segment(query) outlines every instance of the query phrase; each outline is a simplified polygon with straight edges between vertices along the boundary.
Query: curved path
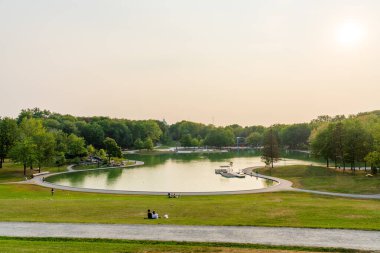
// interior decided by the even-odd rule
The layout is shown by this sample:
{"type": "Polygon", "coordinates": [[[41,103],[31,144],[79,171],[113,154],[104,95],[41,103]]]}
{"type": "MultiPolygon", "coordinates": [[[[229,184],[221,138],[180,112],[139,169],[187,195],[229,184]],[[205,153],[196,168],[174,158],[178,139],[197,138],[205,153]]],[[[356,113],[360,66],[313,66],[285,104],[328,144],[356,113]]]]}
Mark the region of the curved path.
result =
{"type": "MultiPolygon", "coordinates": [[[[292,187],[292,182],[284,179],[258,174],[253,170],[261,167],[251,167],[243,169],[243,171],[248,176],[258,177],[271,180],[278,183],[268,188],[259,189],[236,191],[201,192],[176,192],[176,194],[183,195],[225,195],[238,194],[261,193],[271,192],[288,191],[304,192],[309,193],[330,196],[363,199],[380,199],[380,194],[352,194],[328,192],[319,191],[302,189],[292,187]]],[[[46,175],[38,176],[30,180],[21,182],[19,183],[30,183],[46,187],[64,190],[83,192],[116,194],[143,195],[141,194],[150,195],[167,195],[167,192],[143,191],[129,191],[117,190],[97,189],[73,187],[54,184],[44,181],[44,177],[66,173],[72,173],[80,171],[102,170],[114,168],[125,168],[143,165],[145,163],[140,161],[134,161],[136,163],[122,167],[112,167],[78,170],[73,169],[74,164],[67,167],[67,172],[53,173],[46,175]]]]}
{"type": "Polygon", "coordinates": [[[141,240],[176,241],[199,242],[218,242],[241,243],[297,246],[324,247],[345,248],[349,249],[366,250],[380,250],[380,231],[374,231],[351,230],[337,229],[317,229],[299,228],[265,227],[227,226],[191,226],[157,225],[132,225],[110,224],[86,224],[64,223],[39,223],[17,222],[0,222],[0,236],[17,237],[59,237],[82,238],[97,238],[118,239],[141,240]]]}

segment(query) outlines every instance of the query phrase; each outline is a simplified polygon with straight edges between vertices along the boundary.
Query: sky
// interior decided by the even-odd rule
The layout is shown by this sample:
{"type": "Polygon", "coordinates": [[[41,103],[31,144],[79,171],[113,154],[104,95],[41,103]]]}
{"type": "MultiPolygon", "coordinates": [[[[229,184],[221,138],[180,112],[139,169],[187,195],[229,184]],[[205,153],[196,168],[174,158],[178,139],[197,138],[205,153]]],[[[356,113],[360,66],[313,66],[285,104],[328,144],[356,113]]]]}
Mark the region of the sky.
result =
{"type": "Polygon", "coordinates": [[[73,1],[41,0],[0,0],[0,115],[16,117],[21,109],[37,107],[59,113],[80,116],[104,116],[133,119],[164,119],[169,123],[185,120],[218,125],[240,124],[244,126],[307,122],[320,115],[352,114],[380,109],[380,0],[237,0],[160,0],[106,0],[102,1],[88,0],[73,1]]]}

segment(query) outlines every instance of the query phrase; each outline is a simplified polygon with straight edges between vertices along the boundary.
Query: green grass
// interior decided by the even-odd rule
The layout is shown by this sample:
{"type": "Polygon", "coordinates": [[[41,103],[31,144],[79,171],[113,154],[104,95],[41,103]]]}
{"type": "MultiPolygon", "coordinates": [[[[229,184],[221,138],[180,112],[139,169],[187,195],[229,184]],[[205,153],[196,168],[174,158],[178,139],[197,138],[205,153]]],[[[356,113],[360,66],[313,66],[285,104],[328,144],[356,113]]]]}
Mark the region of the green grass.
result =
{"type": "Polygon", "coordinates": [[[170,199],[165,196],[119,195],[74,192],[57,190],[54,196],[50,197],[50,189],[31,185],[0,185],[0,221],[56,222],[147,224],[211,225],[240,225],[302,227],[323,228],[336,228],[380,230],[380,200],[364,200],[340,198],[293,192],[285,192],[258,194],[254,194],[211,196],[183,196],[177,199],[170,199]],[[160,215],[168,214],[170,219],[144,220],[148,208],[157,211],[160,215]]]}
{"type": "Polygon", "coordinates": [[[364,176],[369,172],[357,171],[354,173],[350,170],[343,171],[325,167],[302,165],[294,165],[290,166],[276,167],[271,170],[268,168],[259,169],[259,173],[270,175],[292,181],[294,183],[294,187],[299,188],[313,190],[345,193],[364,194],[380,194],[380,176],[368,177],[364,176]]]}
{"type": "Polygon", "coordinates": [[[345,249],[323,248],[302,247],[280,246],[249,244],[215,243],[177,242],[143,241],[120,240],[100,239],[79,239],[57,238],[22,238],[0,237],[0,252],[8,253],[19,252],[36,252],[37,248],[39,252],[47,252],[64,253],[69,252],[73,253],[90,252],[98,253],[109,252],[139,252],[143,253],[152,252],[174,252],[183,253],[204,252],[235,253],[239,252],[246,253],[273,253],[278,252],[282,253],[305,252],[365,252],[363,251],[345,249]]]}

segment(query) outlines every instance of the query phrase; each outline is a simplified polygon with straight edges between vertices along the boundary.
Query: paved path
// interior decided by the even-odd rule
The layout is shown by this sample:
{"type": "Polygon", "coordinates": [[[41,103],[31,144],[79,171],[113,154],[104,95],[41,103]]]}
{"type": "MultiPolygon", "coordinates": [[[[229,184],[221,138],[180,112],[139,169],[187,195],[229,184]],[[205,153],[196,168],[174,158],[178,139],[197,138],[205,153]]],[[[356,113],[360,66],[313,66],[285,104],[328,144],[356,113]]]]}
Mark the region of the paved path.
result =
{"type": "Polygon", "coordinates": [[[93,224],[53,223],[2,222],[0,222],[0,236],[25,237],[61,237],[84,238],[100,238],[119,239],[173,241],[220,242],[242,243],[276,245],[306,246],[315,247],[333,247],[366,250],[380,250],[380,231],[374,231],[349,230],[333,229],[282,228],[234,226],[185,226],[163,225],[139,225],[93,224]]]}

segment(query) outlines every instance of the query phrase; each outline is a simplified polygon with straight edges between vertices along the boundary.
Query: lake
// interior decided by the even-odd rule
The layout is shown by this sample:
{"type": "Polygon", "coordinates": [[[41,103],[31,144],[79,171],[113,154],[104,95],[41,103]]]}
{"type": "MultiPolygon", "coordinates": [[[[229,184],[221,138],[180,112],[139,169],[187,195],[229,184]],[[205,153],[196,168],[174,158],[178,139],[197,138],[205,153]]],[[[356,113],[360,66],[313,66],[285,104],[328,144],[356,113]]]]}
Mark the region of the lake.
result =
{"type": "MultiPolygon", "coordinates": [[[[222,165],[227,165],[232,161],[234,171],[239,171],[247,167],[260,166],[264,165],[258,153],[253,151],[245,151],[243,152],[236,152],[205,154],[171,154],[149,155],[127,155],[126,159],[143,161],[145,165],[127,168],[119,168],[103,170],[94,170],[63,174],[47,178],[47,181],[61,185],[73,187],[130,191],[169,192],[207,192],[230,191],[237,191],[259,189],[271,186],[276,182],[260,178],[248,176],[244,178],[226,178],[214,172],[222,165]]],[[[282,159],[275,165],[311,164],[308,154],[286,154],[288,158],[282,159]]]]}

